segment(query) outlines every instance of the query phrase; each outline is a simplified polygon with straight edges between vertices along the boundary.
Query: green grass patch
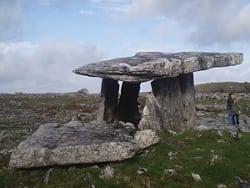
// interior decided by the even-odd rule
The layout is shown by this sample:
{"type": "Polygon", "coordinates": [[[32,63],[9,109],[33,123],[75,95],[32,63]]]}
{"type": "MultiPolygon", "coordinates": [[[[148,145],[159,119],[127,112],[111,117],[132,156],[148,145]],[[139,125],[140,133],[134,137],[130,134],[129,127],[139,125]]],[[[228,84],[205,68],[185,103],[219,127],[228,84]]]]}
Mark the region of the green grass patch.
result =
{"type": "MultiPolygon", "coordinates": [[[[224,184],[230,187],[235,187],[235,177],[238,176],[246,180],[250,181],[250,134],[245,133],[241,133],[241,139],[235,140],[230,133],[224,132],[223,136],[219,136],[215,131],[198,132],[194,131],[187,131],[182,134],[172,135],[164,132],[160,132],[161,142],[153,146],[142,151],[131,159],[121,162],[114,162],[109,164],[114,170],[114,178],[106,180],[100,178],[101,170],[105,164],[102,164],[99,168],[93,167],[76,166],[72,167],[55,167],[51,170],[47,184],[45,184],[44,180],[49,168],[22,170],[15,170],[7,169],[0,171],[0,187],[16,187],[21,185],[31,187],[91,187],[91,185],[104,188],[117,187],[160,187],[215,187],[219,184],[224,184]],[[193,173],[200,174],[202,182],[195,182],[191,175],[193,173]],[[175,174],[169,174],[164,172],[169,169],[175,169],[175,174]],[[137,170],[141,168],[147,169],[143,174],[138,174],[137,170]]],[[[2,163],[0,163],[2,167],[6,165],[7,158],[1,158],[2,163]]]]}

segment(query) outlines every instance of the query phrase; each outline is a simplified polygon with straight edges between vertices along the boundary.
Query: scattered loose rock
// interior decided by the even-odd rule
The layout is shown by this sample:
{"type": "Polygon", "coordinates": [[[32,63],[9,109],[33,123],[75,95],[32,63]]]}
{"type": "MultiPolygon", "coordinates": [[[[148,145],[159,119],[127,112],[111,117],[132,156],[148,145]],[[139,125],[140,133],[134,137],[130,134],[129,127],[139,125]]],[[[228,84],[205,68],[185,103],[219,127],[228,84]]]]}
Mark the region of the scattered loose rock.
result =
{"type": "Polygon", "coordinates": [[[247,181],[238,176],[234,179],[236,179],[235,183],[241,188],[249,188],[250,186],[250,182],[247,181]]]}
{"type": "Polygon", "coordinates": [[[201,180],[201,178],[199,174],[193,173],[192,172],[192,177],[195,182],[200,182],[201,180]]]}
{"type": "Polygon", "coordinates": [[[241,136],[241,134],[240,133],[236,131],[237,132],[231,132],[231,133],[232,139],[233,137],[236,141],[240,140],[241,136]]]}
{"type": "Polygon", "coordinates": [[[223,184],[219,184],[218,186],[217,184],[217,188],[227,188],[227,186],[223,184]]]}
{"type": "Polygon", "coordinates": [[[137,170],[137,174],[140,175],[145,173],[149,171],[145,168],[140,168],[138,169],[137,170]]]}
{"type": "Polygon", "coordinates": [[[175,174],[176,173],[176,169],[168,169],[164,170],[164,175],[169,176],[171,176],[175,174]]]}
{"type": "Polygon", "coordinates": [[[169,160],[172,160],[177,156],[178,152],[174,152],[170,151],[168,154],[169,160]]]}
{"type": "Polygon", "coordinates": [[[100,178],[105,179],[112,179],[114,176],[114,169],[108,165],[106,166],[105,167],[101,172],[100,178]]]}
{"type": "Polygon", "coordinates": [[[142,149],[154,144],[158,143],[159,142],[159,138],[157,136],[155,131],[148,129],[149,130],[145,130],[137,131],[134,137],[136,141],[138,149],[142,149]]]}
{"type": "Polygon", "coordinates": [[[214,154],[213,153],[212,158],[210,161],[210,165],[214,165],[214,164],[219,158],[220,157],[216,154],[214,154]]]}

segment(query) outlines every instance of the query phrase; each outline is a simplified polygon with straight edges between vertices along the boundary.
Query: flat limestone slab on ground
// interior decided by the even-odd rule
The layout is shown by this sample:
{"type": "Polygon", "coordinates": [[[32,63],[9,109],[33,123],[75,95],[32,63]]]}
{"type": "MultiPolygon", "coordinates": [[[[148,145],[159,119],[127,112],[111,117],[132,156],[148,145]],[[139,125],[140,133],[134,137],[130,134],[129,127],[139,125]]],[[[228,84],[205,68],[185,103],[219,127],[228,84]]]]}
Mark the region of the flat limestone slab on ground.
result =
{"type": "Polygon", "coordinates": [[[132,157],[137,153],[135,152],[158,142],[159,140],[155,133],[152,131],[145,130],[141,131],[137,131],[135,138],[131,134],[131,128],[126,127],[126,123],[119,123],[107,124],[104,122],[92,122],[87,124],[83,124],[77,120],[60,127],[57,123],[50,123],[41,125],[37,131],[33,133],[31,137],[20,143],[18,147],[12,153],[9,165],[10,167],[19,168],[39,167],[57,165],[65,165],[93,163],[112,161],[121,161],[132,157]]]}

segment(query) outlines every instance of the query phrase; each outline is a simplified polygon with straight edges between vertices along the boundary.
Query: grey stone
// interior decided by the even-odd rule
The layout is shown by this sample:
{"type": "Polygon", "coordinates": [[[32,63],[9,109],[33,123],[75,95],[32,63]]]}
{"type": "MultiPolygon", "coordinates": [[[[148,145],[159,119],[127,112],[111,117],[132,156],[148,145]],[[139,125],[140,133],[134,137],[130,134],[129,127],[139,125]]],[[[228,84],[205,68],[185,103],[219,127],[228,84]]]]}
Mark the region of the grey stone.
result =
{"type": "Polygon", "coordinates": [[[130,133],[132,133],[136,130],[136,126],[135,128],[134,124],[128,122],[124,124],[124,128],[130,133]]]}
{"type": "Polygon", "coordinates": [[[235,183],[241,188],[249,188],[250,186],[250,182],[247,181],[238,176],[235,178],[235,183]]]}
{"type": "Polygon", "coordinates": [[[193,173],[192,172],[192,177],[195,182],[200,182],[201,180],[201,178],[199,174],[193,173]]]}
{"type": "Polygon", "coordinates": [[[144,174],[149,171],[145,168],[140,167],[140,168],[137,169],[137,174],[140,175],[144,174]]]}
{"type": "Polygon", "coordinates": [[[217,185],[217,188],[226,188],[228,187],[224,184],[221,184],[217,185]]]}
{"type": "Polygon", "coordinates": [[[164,170],[164,175],[169,176],[174,176],[172,175],[176,174],[176,169],[168,169],[164,170]]]}
{"type": "Polygon", "coordinates": [[[175,157],[176,159],[176,157],[178,154],[178,152],[174,152],[170,151],[168,154],[169,160],[173,160],[175,157]]]}
{"type": "Polygon", "coordinates": [[[156,132],[149,129],[148,130],[144,130],[138,131],[136,132],[134,137],[137,144],[137,147],[139,150],[142,149],[149,147],[151,145],[155,144],[159,142],[159,138],[157,137],[156,132]]]}
{"type": "Polygon", "coordinates": [[[134,124],[134,125],[138,125],[138,124],[140,120],[140,114],[139,112],[137,99],[139,95],[140,85],[141,84],[137,83],[123,82],[122,86],[121,91],[120,99],[117,107],[117,111],[116,115],[117,119],[126,122],[130,122],[134,124]]]}
{"type": "Polygon", "coordinates": [[[198,161],[203,159],[204,158],[200,156],[196,156],[191,158],[191,159],[198,161]]]}
{"type": "Polygon", "coordinates": [[[120,80],[130,82],[143,82],[156,79],[168,77],[175,77],[181,74],[185,74],[190,73],[197,71],[209,69],[213,67],[222,67],[235,65],[240,64],[243,60],[243,53],[218,53],[186,52],[174,53],[152,52],[141,52],[131,57],[118,58],[110,60],[103,61],[96,63],[89,64],[82,67],[74,70],[75,73],[83,75],[105,78],[110,78],[116,80],[120,80]]]}
{"type": "Polygon", "coordinates": [[[217,135],[221,137],[223,137],[223,132],[221,131],[217,131],[217,135]]]}
{"type": "Polygon", "coordinates": [[[197,126],[193,129],[200,131],[204,131],[212,129],[211,128],[207,126],[203,125],[198,125],[200,126],[197,126]]]}
{"type": "Polygon", "coordinates": [[[103,170],[101,172],[100,178],[105,179],[112,179],[114,176],[114,169],[108,165],[106,166],[105,166],[103,170]]]}
{"type": "Polygon", "coordinates": [[[70,122],[65,124],[64,126],[69,127],[75,127],[80,126],[83,124],[79,121],[75,120],[72,121],[72,119],[70,122]]]}
{"type": "Polygon", "coordinates": [[[187,129],[189,129],[195,126],[195,106],[194,99],[193,74],[185,74],[177,77],[171,78],[167,78],[155,80],[152,83],[152,95],[149,96],[146,103],[146,107],[143,111],[142,119],[139,123],[138,127],[141,129],[160,129],[169,130],[177,132],[181,132],[187,129]]]}
{"type": "Polygon", "coordinates": [[[117,80],[107,79],[103,79],[102,81],[101,96],[102,100],[99,110],[98,120],[103,120],[110,123],[111,122],[117,118],[115,118],[116,108],[117,110],[118,97],[119,85],[117,80]]]}
{"type": "Polygon", "coordinates": [[[245,132],[250,132],[250,126],[247,122],[245,123],[242,121],[246,119],[246,117],[245,115],[241,115],[240,118],[240,123],[239,130],[235,125],[231,125],[226,122],[226,114],[224,115],[224,119],[221,119],[217,117],[215,118],[211,118],[213,117],[208,118],[206,117],[208,116],[212,116],[209,114],[202,118],[201,117],[198,121],[197,119],[198,125],[193,129],[200,131],[210,130],[214,130],[219,131],[218,133],[219,135],[221,131],[228,131],[234,134],[234,133],[238,131],[245,132]]]}
{"type": "Polygon", "coordinates": [[[220,159],[218,155],[217,154],[213,154],[211,159],[209,163],[210,165],[214,165],[216,161],[218,161],[220,159]]]}
{"type": "Polygon", "coordinates": [[[96,163],[112,161],[121,161],[133,157],[136,153],[139,150],[154,144],[159,141],[153,131],[148,131],[148,134],[137,133],[136,135],[142,135],[141,139],[135,138],[124,128],[119,124],[115,123],[111,124],[107,124],[104,122],[92,122],[85,124],[80,124],[80,122],[74,121],[60,127],[55,123],[42,124],[37,131],[33,133],[31,137],[20,143],[19,145],[12,153],[9,164],[10,167],[21,168],[40,167],[44,166],[61,165],[96,163]],[[152,139],[148,138],[152,135],[152,139]]]}
{"type": "Polygon", "coordinates": [[[7,138],[9,137],[8,131],[4,130],[0,131],[0,142],[2,142],[7,138]]]}

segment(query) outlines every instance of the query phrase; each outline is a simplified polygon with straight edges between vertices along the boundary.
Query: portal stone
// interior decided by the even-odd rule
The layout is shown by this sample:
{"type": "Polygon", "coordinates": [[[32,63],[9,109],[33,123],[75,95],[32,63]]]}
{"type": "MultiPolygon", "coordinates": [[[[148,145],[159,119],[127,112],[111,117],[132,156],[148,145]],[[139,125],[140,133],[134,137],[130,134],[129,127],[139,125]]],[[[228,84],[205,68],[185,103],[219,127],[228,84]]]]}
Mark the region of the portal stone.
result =
{"type": "Polygon", "coordinates": [[[115,118],[115,112],[117,108],[118,99],[119,85],[117,80],[110,79],[108,78],[104,78],[102,82],[101,95],[102,100],[101,104],[99,108],[99,113],[98,120],[102,121],[103,120],[109,123],[113,122],[115,118]]]}
{"type": "Polygon", "coordinates": [[[195,124],[195,105],[194,101],[195,97],[194,95],[193,78],[193,72],[188,74],[183,74],[179,76],[154,80],[151,84],[152,86],[152,96],[148,98],[145,109],[143,111],[142,119],[139,125],[139,129],[158,129],[171,130],[176,132],[180,132],[186,129],[193,127],[195,124]]]}
{"type": "Polygon", "coordinates": [[[140,119],[140,115],[138,105],[138,101],[137,101],[139,94],[140,87],[140,83],[136,83],[124,82],[123,83],[121,91],[121,94],[117,110],[117,119],[124,122],[129,122],[135,124],[133,125],[137,125],[139,123],[140,119]]]}

